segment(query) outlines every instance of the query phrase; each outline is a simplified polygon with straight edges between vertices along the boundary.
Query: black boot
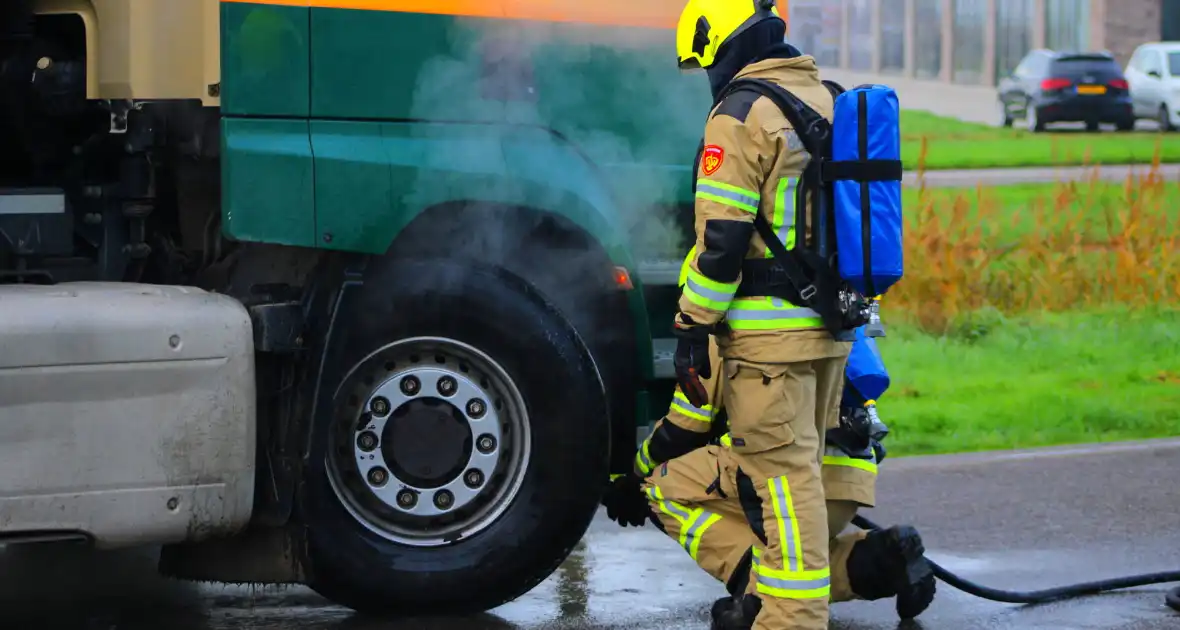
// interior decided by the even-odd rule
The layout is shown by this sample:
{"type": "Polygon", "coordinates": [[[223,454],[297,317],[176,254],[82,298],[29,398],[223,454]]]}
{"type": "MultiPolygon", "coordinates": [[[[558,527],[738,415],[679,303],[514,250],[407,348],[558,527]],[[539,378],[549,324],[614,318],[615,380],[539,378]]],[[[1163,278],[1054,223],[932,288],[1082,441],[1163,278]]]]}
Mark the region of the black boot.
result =
{"type": "Polygon", "coordinates": [[[712,621],[711,630],[751,630],[754,620],[761,608],[761,600],[756,596],[747,594],[739,597],[725,597],[714,602],[711,612],[712,621]]]}
{"type": "Polygon", "coordinates": [[[933,571],[924,557],[924,547],[917,530],[909,526],[895,526],[887,529],[870,532],[867,537],[854,546],[848,562],[848,572],[853,592],[867,600],[872,600],[896,596],[896,610],[901,619],[911,619],[922,613],[932,602],[936,589],[933,571]]]}

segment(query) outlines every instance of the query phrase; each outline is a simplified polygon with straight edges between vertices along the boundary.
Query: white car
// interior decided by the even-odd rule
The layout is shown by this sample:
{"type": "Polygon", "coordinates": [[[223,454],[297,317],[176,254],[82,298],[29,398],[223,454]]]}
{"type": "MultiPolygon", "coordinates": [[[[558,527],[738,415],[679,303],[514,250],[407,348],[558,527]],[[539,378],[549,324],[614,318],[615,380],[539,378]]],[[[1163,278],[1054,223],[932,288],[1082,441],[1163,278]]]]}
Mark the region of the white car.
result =
{"type": "Polygon", "coordinates": [[[1158,120],[1162,129],[1166,131],[1174,131],[1180,128],[1180,42],[1155,42],[1139,45],[1133,54],[1124,73],[1128,82],[1135,117],[1158,120]]]}

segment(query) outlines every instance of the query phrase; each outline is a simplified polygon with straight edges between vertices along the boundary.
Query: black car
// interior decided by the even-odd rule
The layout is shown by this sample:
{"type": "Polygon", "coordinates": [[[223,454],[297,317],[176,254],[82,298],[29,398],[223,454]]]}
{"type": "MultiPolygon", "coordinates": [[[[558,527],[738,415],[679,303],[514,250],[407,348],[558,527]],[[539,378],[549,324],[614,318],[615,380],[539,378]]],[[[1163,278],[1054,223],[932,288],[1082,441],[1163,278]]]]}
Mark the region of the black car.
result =
{"type": "Polygon", "coordinates": [[[1058,52],[1046,50],[1034,50],[1026,55],[1010,76],[1001,79],[998,88],[1000,125],[1011,126],[1015,118],[1024,118],[1029,131],[1042,132],[1047,124],[1062,122],[1085,122],[1087,131],[1097,131],[1101,123],[1113,123],[1121,132],[1133,129],[1135,121],[1127,81],[1120,66],[1113,56],[1106,52],[1058,52]]]}

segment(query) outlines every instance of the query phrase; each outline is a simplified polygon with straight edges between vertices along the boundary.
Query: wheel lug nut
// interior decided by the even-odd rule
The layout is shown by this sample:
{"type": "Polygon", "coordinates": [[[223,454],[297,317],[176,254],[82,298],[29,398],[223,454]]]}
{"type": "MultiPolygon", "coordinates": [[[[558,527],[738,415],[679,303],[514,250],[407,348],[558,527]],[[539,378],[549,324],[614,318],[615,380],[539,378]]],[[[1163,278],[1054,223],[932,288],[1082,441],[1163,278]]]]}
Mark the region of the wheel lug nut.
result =
{"type": "Polygon", "coordinates": [[[486,403],[480,399],[472,399],[467,403],[466,408],[467,413],[472,419],[477,419],[483,416],[487,409],[486,403]]]}
{"type": "Polygon", "coordinates": [[[437,508],[445,510],[450,508],[453,503],[454,497],[448,490],[443,490],[436,493],[434,497],[434,503],[437,508]]]}
{"type": "Polygon", "coordinates": [[[385,469],[380,467],[375,467],[370,469],[367,475],[368,481],[375,486],[383,486],[388,481],[389,475],[385,469]]]}
{"type": "Polygon", "coordinates": [[[468,470],[464,477],[465,484],[472,488],[478,488],[484,483],[484,476],[482,471],[476,469],[468,470]]]}
{"type": "Polygon", "coordinates": [[[371,401],[370,406],[372,413],[378,416],[386,416],[390,411],[390,402],[385,397],[376,397],[371,401]]]}
{"type": "Polygon", "coordinates": [[[403,378],[400,384],[400,388],[403,393],[410,396],[415,395],[420,391],[421,384],[418,378],[413,376],[408,376],[403,378]]]}
{"type": "Polygon", "coordinates": [[[358,436],[358,445],[364,452],[369,452],[375,449],[379,441],[377,435],[372,432],[367,431],[358,436]]]}
{"type": "Polygon", "coordinates": [[[451,396],[457,391],[457,383],[453,377],[445,376],[439,380],[437,386],[439,393],[445,396],[451,396]]]}
{"type": "Polygon", "coordinates": [[[492,452],[496,447],[496,439],[492,436],[486,434],[479,437],[476,444],[478,450],[482,453],[486,454],[492,452]]]}
{"type": "Polygon", "coordinates": [[[412,491],[404,489],[397,493],[397,502],[400,507],[408,509],[413,507],[417,501],[417,495],[412,491]]]}

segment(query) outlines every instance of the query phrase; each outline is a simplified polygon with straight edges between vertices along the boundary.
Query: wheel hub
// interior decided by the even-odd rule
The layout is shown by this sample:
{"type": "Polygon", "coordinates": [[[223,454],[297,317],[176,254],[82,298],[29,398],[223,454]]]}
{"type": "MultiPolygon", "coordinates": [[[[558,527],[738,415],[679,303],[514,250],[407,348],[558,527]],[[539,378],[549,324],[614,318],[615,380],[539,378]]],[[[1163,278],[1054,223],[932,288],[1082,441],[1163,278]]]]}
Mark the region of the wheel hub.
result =
{"type": "Polygon", "coordinates": [[[467,419],[460,410],[448,402],[433,398],[422,398],[403,404],[392,413],[381,438],[382,454],[395,478],[411,486],[426,489],[441,488],[462,474],[473,449],[474,437],[467,419]]]}
{"type": "Polygon", "coordinates": [[[489,525],[508,507],[521,485],[530,452],[528,418],[523,398],[506,372],[488,356],[461,342],[440,338],[415,338],[398,342],[374,352],[351,371],[347,380],[360,383],[338,417],[328,464],[329,480],[345,508],[366,528],[392,540],[417,546],[443,545],[470,535],[489,525]]]}
{"type": "Polygon", "coordinates": [[[500,462],[499,448],[476,448],[476,444],[499,443],[500,431],[498,414],[487,406],[488,394],[467,376],[436,367],[414,367],[390,376],[374,388],[365,405],[368,412],[362,416],[354,452],[361,467],[369,469],[364,479],[371,492],[386,506],[408,515],[427,517],[444,515],[466,507],[478,498],[500,462]]]}

